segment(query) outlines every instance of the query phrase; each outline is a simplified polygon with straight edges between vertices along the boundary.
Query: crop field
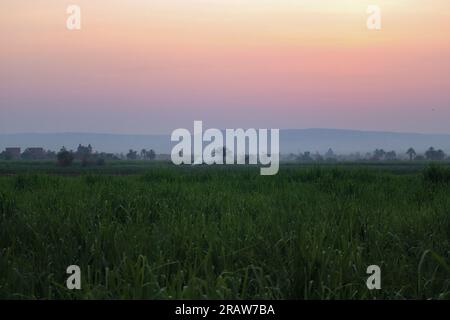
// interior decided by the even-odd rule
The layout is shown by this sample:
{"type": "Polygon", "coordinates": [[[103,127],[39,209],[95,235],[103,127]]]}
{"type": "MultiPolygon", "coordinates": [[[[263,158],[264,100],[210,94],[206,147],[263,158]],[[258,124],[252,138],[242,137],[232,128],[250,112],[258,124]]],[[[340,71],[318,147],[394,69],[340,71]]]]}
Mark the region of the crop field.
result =
{"type": "Polygon", "coordinates": [[[406,164],[374,165],[370,164],[300,165],[283,165],[277,176],[260,176],[258,167],[176,167],[166,164],[117,163],[95,168],[57,168],[50,163],[1,162],[0,167],[0,298],[21,299],[358,299],[394,299],[419,298],[450,299],[450,175],[448,167],[406,164]],[[77,264],[81,269],[82,290],[67,290],[66,285],[66,268],[77,264]],[[381,290],[368,290],[366,269],[371,265],[381,266],[381,290]]]}

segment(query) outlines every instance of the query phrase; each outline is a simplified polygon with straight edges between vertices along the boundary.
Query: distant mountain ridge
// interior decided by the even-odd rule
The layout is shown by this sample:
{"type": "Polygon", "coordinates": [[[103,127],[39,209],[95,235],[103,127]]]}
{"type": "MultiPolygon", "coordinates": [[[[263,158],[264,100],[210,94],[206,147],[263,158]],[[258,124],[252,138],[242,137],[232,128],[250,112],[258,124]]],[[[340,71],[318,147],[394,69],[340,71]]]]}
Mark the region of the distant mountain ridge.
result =
{"type": "MultiPolygon", "coordinates": [[[[305,151],[325,153],[331,147],[335,153],[344,154],[359,152],[364,153],[380,148],[404,153],[409,147],[413,147],[418,152],[423,152],[430,147],[443,150],[450,154],[450,134],[428,134],[384,132],[335,129],[281,129],[280,134],[280,150],[283,154],[303,152],[305,151]]],[[[170,135],[150,135],[116,134],[80,133],[21,133],[17,134],[0,134],[0,150],[10,147],[20,147],[24,149],[30,147],[41,147],[45,149],[58,151],[63,145],[68,149],[76,149],[79,144],[91,144],[96,151],[102,152],[125,153],[129,150],[153,149],[158,153],[170,153],[174,144],[170,140],[170,135]]]]}
{"type": "Polygon", "coordinates": [[[450,134],[428,134],[367,131],[336,129],[294,129],[292,130],[283,130],[280,134],[280,143],[284,154],[287,150],[308,151],[314,152],[317,151],[322,153],[331,148],[337,153],[352,153],[357,152],[364,153],[373,151],[379,147],[387,151],[393,150],[400,153],[405,151],[412,147],[418,152],[424,152],[431,146],[437,149],[442,149],[448,153],[450,150],[450,134]]]}

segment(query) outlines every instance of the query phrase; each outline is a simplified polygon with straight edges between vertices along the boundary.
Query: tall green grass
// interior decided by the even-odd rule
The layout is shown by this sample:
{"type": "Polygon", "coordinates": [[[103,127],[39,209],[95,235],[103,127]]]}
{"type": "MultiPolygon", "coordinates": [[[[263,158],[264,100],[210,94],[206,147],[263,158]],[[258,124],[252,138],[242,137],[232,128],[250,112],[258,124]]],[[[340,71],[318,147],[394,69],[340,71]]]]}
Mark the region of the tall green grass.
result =
{"type": "Polygon", "coordinates": [[[133,299],[359,299],[450,298],[450,185],[433,178],[436,174],[429,171],[399,175],[381,170],[358,168],[311,167],[306,169],[288,165],[273,177],[260,177],[258,168],[187,168],[153,167],[144,174],[132,176],[110,176],[91,173],[71,177],[40,174],[24,174],[0,177],[0,298],[35,299],[97,298],[133,299]],[[82,291],[69,291],[65,286],[67,265],[78,264],[82,271],[82,291]],[[373,264],[380,265],[382,272],[382,290],[369,291],[366,286],[366,268],[373,264]]]}

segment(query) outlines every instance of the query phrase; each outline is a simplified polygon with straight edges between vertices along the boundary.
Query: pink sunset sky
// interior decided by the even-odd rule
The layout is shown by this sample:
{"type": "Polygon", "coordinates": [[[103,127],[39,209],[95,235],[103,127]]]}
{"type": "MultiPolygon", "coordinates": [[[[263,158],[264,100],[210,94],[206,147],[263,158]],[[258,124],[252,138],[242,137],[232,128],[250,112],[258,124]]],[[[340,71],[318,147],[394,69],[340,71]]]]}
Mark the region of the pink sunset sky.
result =
{"type": "Polygon", "coordinates": [[[76,0],[66,1],[44,0],[1,0],[0,8],[0,133],[43,132],[169,133],[176,128],[184,127],[191,128],[194,120],[203,120],[206,127],[231,128],[239,127],[280,128],[337,128],[405,132],[450,133],[450,0],[149,0],[76,0]],[[382,31],[369,31],[366,26],[368,4],[379,5],[382,10],[382,31]],[[81,6],[81,31],[66,30],[66,8],[70,3],[81,6]]]}

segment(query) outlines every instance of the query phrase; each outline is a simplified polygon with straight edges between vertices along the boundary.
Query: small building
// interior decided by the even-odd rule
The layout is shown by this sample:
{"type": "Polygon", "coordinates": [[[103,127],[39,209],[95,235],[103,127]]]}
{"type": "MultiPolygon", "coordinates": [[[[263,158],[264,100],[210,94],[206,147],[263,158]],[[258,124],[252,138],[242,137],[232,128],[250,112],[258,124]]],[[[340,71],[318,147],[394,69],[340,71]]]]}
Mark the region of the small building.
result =
{"type": "Polygon", "coordinates": [[[19,147],[10,147],[5,149],[5,155],[6,155],[8,159],[15,160],[16,160],[20,159],[21,155],[21,148],[19,147]]]}
{"type": "Polygon", "coordinates": [[[43,148],[39,147],[30,147],[32,148],[27,148],[22,156],[22,158],[24,158],[28,160],[40,160],[45,158],[45,152],[43,148]]]}

